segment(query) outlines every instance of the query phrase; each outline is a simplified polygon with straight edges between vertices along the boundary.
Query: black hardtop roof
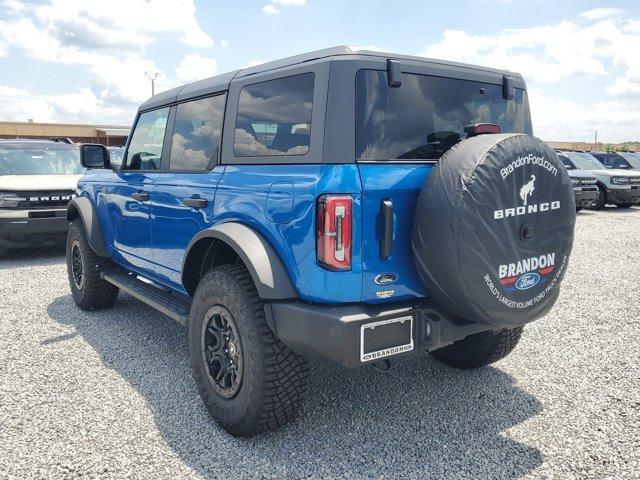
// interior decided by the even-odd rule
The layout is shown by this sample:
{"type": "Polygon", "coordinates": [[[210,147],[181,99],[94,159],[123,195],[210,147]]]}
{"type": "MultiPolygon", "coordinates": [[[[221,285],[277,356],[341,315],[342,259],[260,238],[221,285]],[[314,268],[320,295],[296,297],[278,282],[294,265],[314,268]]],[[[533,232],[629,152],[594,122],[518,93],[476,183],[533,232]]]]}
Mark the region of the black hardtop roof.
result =
{"type": "Polygon", "coordinates": [[[306,62],[325,59],[330,62],[333,57],[346,55],[358,57],[378,57],[461,67],[488,72],[492,72],[518,78],[522,78],[520,74],[514,72],[443,60],[433,59],[417,56],[403,55],[384,52],[353,49],[347,46],[338,46],[293,56],[226,73],[174,88],[156,95],[149,99],[140,106],[139,110],[147,110],[175,102],[185,100],[228,89],[229,83],[234,79],[300,64],[306,62]]]}
{"type": "Polygon", "coordinates": [[[53,149],[78,150],[75,145],[64,142],[42,139],[19,139],[0,139],[0,147],[5,148],[40,148],[53,149]]]}

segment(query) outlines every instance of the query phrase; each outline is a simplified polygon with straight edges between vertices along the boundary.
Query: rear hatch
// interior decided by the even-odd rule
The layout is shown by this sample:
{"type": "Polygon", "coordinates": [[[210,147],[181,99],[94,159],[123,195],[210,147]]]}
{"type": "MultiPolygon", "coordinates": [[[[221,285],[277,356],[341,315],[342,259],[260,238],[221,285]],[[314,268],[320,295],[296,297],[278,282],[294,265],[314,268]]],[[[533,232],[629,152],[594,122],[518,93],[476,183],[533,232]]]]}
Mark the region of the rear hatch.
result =
{"type": "Polygon", "coordinates": [[[439,158],[454,145],[467,137],[465,126],[481,123],[492,123],[500,126],[502,132],[532,133],[526,90],[519,88],[503,88],[503,75],[491,71],[482,73],[482,81],[469,78],[468,69],[460,69],[460,75],[443,76],[430,75],[413,61],[411,65],[403,65],[400,86],[390,87],[388,71],[363,69],[356,73],[356,154],[363,191],[362,198],[362,239],[363,301],[373,303],[398,300],[429,295],[418,278],[414,266],[411,245],[412,228],[416,201],[423,184],[439,158]]]}

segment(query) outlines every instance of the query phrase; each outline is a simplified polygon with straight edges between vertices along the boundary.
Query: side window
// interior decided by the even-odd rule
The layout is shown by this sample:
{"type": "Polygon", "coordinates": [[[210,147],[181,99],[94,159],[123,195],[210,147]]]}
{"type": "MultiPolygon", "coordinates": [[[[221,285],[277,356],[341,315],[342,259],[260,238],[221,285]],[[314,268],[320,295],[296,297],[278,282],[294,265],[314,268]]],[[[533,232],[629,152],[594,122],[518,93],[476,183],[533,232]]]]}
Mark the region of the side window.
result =
{"type": "Polygon", "coordinates": [[[167,121],[169,114],[169,107],[159,109],[143,113],[139,117],[129,145],[126,164],[128,170],[156,170],[160,169],[160,163],[167,121]]]}
{"type": "Polygon", "coordinates": [[[558,155],[559,158],[567,169],[570,170],[576,169],[572,163],[569,159],[569,158],[563,155],[558,155]]]}
{"type": "Polygon", "coordinates": [[[235,128],[234,150],[235,156],[262,156],[305,155],[309,152],[314,85],[314,73],[307,73],[246,86],[241,89],[235,128]]]}
{"type": "Polygon", "coordinates": [[[170,170],[177,171],[204,171],[210,169],[212,165],[218,159],[226,98],[226,94],[215,96],[187,102],[178,105],[177,107],[171,143],[170,170]]]}

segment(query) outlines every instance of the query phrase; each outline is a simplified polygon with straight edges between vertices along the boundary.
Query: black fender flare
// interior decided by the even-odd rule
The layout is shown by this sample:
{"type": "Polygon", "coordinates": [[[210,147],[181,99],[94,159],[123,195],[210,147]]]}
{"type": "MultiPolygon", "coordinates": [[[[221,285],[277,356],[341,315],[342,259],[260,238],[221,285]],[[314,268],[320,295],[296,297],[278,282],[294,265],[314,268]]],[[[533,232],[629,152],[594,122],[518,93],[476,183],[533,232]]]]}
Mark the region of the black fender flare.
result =
{"type": "Polygon", "coordinates": [[[106,248],[97,215],[93,204],[89,198],[85,197],[76,197],[68,203],[66,215],[68,221],[72,221],[80,217],[83,224],[89,244],[96,253],[100,256],[105,257],[109,256],[106,248]]]}
{"type": "Polygon", "coordinates": [[[182,283],[185,284],[185,266],[189,259],[189,255],[194,245],[199,241],[206,238],[216,239],[225,243],[237,253],[247,268],[254,282],[260,297],[268,300],[297,298],[297,293],[282,262],[274,249],[262,235],[253,229],[243,224],[235,222],[226,222],[203,230],[194,236],[187,247],[182,266],[182,283]]]}

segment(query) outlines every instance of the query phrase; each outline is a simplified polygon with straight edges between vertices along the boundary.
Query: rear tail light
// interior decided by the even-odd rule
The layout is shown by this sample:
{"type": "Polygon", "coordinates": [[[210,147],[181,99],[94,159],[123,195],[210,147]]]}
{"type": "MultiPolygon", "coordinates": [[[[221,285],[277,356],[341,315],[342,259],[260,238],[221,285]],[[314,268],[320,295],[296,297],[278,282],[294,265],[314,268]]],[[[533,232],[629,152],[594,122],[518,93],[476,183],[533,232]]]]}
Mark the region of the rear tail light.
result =
{"type": "Polygon", "coordinates": [[[323,195],[318,198],[317,213],[317,260],[324,267],[330,270],[350,270],[352,257],[352,228],[353,224],[352,203],[352,197],[348,195],[323,195]]]}
{"type": "Polygon", "coordinates": [[[469,137],[485,134],[497,134],[501,133],[501,129],[499,125],[490,123],[479,123],[465,126],[464,130],[467,134],[468,138],[469,137]]]}

